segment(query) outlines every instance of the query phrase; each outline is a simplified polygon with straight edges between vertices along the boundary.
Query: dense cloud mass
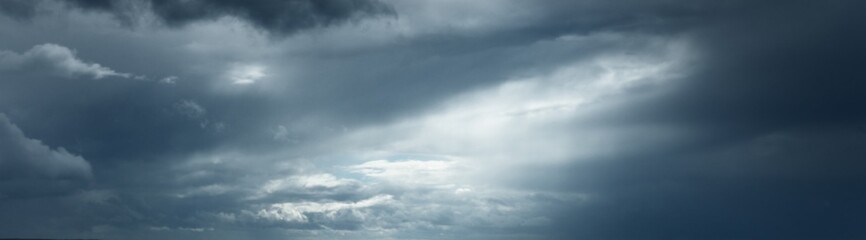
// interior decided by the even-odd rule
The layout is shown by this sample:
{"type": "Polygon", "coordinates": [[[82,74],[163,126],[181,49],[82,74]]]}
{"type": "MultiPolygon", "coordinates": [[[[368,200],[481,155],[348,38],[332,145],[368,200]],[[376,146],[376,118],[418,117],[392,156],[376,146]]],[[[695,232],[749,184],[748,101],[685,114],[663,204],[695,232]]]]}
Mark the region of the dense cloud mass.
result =
{"type": "Polygon", "coordinates": [[[0,238],[182,239],[861,239],[866,237],[866,133],[866,68],[862,67],[866,54],[863,3],[851,0],[811,1],[687,1],[673,0],[555,1],[326,1],[132,0],[110,1],[0,0],[0,71],[0,238]]]}
{"type": "Polygon", "coordinates": [[[0,188],[3,192],[2,198],[11,198],[41,194],[49,194],[58,193],[76,185],[91,178],[91,166],[85,159],[70,153],[64,148],[52,149],[38,140],[27,138],[21,130],[9,120],[7,116],[0,114],[0,188]]]}
{"type": "MultiPolygon", "coordinates": [[[[393,10],[386,5],[374,0],[321,0],[317,1],[305,0],[257,0],[253,1],[235,0],[196,0],[190,1],[156,0],[81,0],[58,1],[53,2],[61,2],[70,7],[91,11],[106,12],[126,24],[132,24],[140,21],[142,17],[153,16],[169,26],[182,26],[195,22],[211,20],[223,17],[234,17],[247,21],[254,26],[279,35],[290,34],[300,30],[330,26],[365,17],[387,14],[392,14],[393,10]]],[[[2,11],[17,18],[26,18],[32,16],[39,8],[40,0],[5,0],[2,4],[2,11]]]]}

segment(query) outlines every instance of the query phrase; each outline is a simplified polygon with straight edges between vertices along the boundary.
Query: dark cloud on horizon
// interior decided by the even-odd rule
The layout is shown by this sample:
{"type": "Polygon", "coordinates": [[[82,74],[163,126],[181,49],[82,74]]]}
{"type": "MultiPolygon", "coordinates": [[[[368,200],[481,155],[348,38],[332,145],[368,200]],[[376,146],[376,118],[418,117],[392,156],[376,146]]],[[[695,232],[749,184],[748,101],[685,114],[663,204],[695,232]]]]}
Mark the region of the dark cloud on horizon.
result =
{"type": "Polygon", "coordinates": [[[627,124],[648,124],[680,127],[695,134],[688,139],[645,152],[610,157],[609,161],[580,164],[563,171],[563,187],[599,193],[601,200],[561,213],[559,225],[562,236],[579,236],[590,239],[716,239],[771,238],[800,239],[858,239],[866,235],[861,229],[866,224],[861,217],[866,210],[863,200],[865,158],[866,112],[862,111],[866,74],[862,68],[866,33],[851,30],[866,27],[862,15],[855,11],[863,5],[852,1],[802,2],[785,2],[764,11],[744,10],[734,17],[699,26],[691,33],[703,59],[696,71],[670,94],[648,100],[602,118],[608,121],[621,121],[627,124]]]}
{"type": "MultiPolygon", "coordinates": [[[[354,48],[283,50],[290,47],[271,39],[268,58],[241,58],[227,53],[198,55],[178,49],[201,43],[200,39],[184,41],[161,38],[131,37],[83,33],[33,34],[0,41],[0,126],[0,184],[10,170],[36,176],[12,182],[57,197],[31,202],[0,198],[1,222],[12,221],[7,213],[28,215],[16,230],[0,226],[0,238],[7,231],[24,236],[30,231],[22,224],[47,222],[34,215],[67,216],[51,224],[77,236],[117,236],[124,231],[141,234],[131,239],[230,236],[238,239],[271,238],[308,231],[346,230],[349,235],[383,227],[412,231],[401,238],[512,237],[611,239],[863,239],[866,208],[866,110],[866,71],[863,65],[866,19],[857,11],[865,5],[857,1],[624,1],[552,1],[540,3],[496,3],[486,7],[514,4],[531,13],[513,12],[516,21],[486,24],[484,17],[451,24],[430,33],[401,33],[396,39],[354,48]],[[531,159],[513,164],[505,160],[485,170],[504,177],[509,190],[532,192],[526,196],[492,193],[497,184],[481,188],[436,189],[435,185],[408,186],[435,175],[435,171],[412,172],[414,166],[381,161],[381,169],[365,173],[350,170],[359,163],[338,154],[415,142],[397,137],[394,144],[384,139],[420,129],[414,125],[389,132],[388,127],[430,112],[436,116],[440,103],[521,78],[542,78],[563,67],[592,63],[601,56],[620,54],[624,56],[663,55],[661,44],[686,40],[697,60],[687,63],[685,74],[666,85],[637,85],[596,106],[591,115],[573,118],[532,133],[551,135],[551,139],[523,138],[520,146],[559,141],[557,133],[580,139],[568,145],[581,150],[596,140],[590,130],[669,129],[675,137],[651,131],[645,135],[632,134],[600,147],[614,151],[547,164],[542,154],[522,155],[515,148],[502,148],[504,155],[531,159]],[[262,82],[214,90],[230,67],[248,60],[267,70],[262,82]],[[41,166],[18,171],[24,162],[46,165],[63,161],[79,164],[61,171],[74,186],[50,187],[60,181],[41,166]],[[388,132],[356,146],[335,140],[356,130],[373,128],[388,132]],[[121,78],[126,72],[156,76],[179,76],[175,85],[121,78]],[[74,210],[40,210],[40,204],[58,204],[74,210]],[[387,176],[389,166],[412,176],[387,176]],[[214,70],[197,73],[178,66],[214,70]],[[93,184],[83,188],[81,182],[91,177],[93,184]]],[[[303,30],[329,27],[371,16],[413,17],[384,1],[66,1],[71,8],[108,13],[121,20],[131,15],[127,4],[142,4],[167,26],[181,26],[234,16],[271,33],[305,36],[303,30]]],[[[35,1],[0,1],[0,12],[17,19],[40,18],[35,1]]],[[[432,21],[402,27],[423,29],[462,17],[460,12],[433,13],[432,21]]],[[[457,145],[470,122],[465,122],[440,131],[454,133],[436,143],[457,145]]],[[[375,35],[379,32],[367,29],[343,34],[375,35]]],[[[552,91],[527,92],[527,96],[540,97],[552,91]]],[[[324,33],[315,42],[332,43],[324,33]]],[[[5,197],[17,194],[0,185],[5,197]]],[[[504,130],[518,132],[521,126],[504,130]]]]}

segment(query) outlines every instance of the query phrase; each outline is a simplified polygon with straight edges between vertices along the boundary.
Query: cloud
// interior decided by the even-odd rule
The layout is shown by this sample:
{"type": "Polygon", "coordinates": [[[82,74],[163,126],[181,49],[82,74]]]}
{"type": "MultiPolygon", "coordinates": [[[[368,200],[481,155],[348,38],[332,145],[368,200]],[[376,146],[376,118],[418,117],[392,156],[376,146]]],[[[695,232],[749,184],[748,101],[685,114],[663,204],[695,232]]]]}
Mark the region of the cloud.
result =
{"type": "Polygon", "coordinates": [[[326,218],[332,219],[336,218],[338,213],[342,211],[348,211],[354,214],[360,214],[356,211],[393,201],[393,197],[389,195],[379,195],[373,197],[355,202],[290,202],[273,204],[267,208],[259,211],[256,216],[266,219],[293,222],[309,222],[309,215],[322,215],[326,218]]]}
{"type": "Polygon", "coordinates": [[[356,182],[348,179],[340,179],[330,174],[315,174],[311,175],[292,176],[288,178],[271,180],[264,184],[261,189],[265,193],[271,193],[288,189],[298,190],[303,191],[307,189],[318,188],[336,188],[356,184],[356,182]]]}
{"type": "Polygon", "coordinates": [[[66,191],[83,181],[89,180],[92,176],[90,164],[83,157],[72,154],[63,148],[52,149],[38,140],[29,138],[14,124],[4,114],[0,114],[0,188],[3,192],[4,197],[12,197],[32,195],[51,194],[66,191]]]}
{"type": "Polygon", "coordinates": [[[426,161],[416,160],[390,161],[384,160],[375,160],[348,167],[350,171],[362,174],[371,177],[377,178],[394,183],[414,185],[445,184],[452,182],[457,170],[454,161],[448,161],[430,160],[426,161]]]}
{"type": "MultiPolygon", "coordinates": [[[[131,0],[113,1],[71,0],[61,2],[75,8],[112,14],[115,18],[125,24],[133,24],[147,17],[152,17],[169,26],[182,26],[197,22],[216,20],[225,17],[231,17],[240,19],[258,28],[269,32],[275,35],[287,35],[303,30],[336,25],[368,17],[393,14],[393,10],[387,5],[376,0],[292,0],[288,1],[274,0],[255,0],[251,1],[235,0],[197,0],[185,1],[163,0],[131,0]]],[[[40,1],[26,0],[7,0],[0,5],[0,12],[21,19],[26,19],[34,15],[38,9],[40,1]]]]}
{"type": "Polygon", "coordinates": [[[256,65],[239,65],[233,67],[230,71],[226,73],[226,77],[231,80],[232,84],[243,85],[251,84],[255,83],[262,78],[267,76],[264,66],[256,65]]]}
{"type": "MultiPolygon", "coordinates": [[[[9,112],[26,132],[52,146],[71,146],[97,170],[95,185],[116,194],[79,204],[52,197],[31,201],[0,200],[0,231],[14,235],[32,234],[113,239],[573,239],[862,239],[863,198],[855,189],[863,189],[864,124],[863,41],[861,3],[856,1],[680,1],[676,0],[558,1],[386,1],[397,17],[350,22],[378,14],[355,9],[356,17],[342,18],[332,14],[309,25],[281,25],[280,21],[320,15],[285,13],[283,3],[316,4],[330,2],[276,1],[50,1],[6,1],[0,7],[7,15],[33,21],[0,21],[0,45],[7,49],[48,41],[76,48],[113,68],[79,60],[89,73],[35,65],[0,79],[0,112],[9,112]],[[92,78],[114,68],[174,78],[158,81],[54,81],[40,72],[92,78]],[[116,21],[153,21],[181,28],[117,26],[116,21]],[[232,127],[219,135],[198,128],[232,127]],[[43,13],[64,9],[63,4],[78,10],[51,15],[43,13]],[[227,95],[213,89],[213,84],[237,91],[227,95]],[[264,38],[256,30],[291,37],[264,38]]],[[[34,188],[66,182],[42,176],[43,181],[29,181],[34,188]]]]}
{"type": "Polygon", "coordinates": [[[35,68],[42,70],[45,69],[58,75],[66,77],[75,77],[82,76],[97,79],[108,77],[116,77],[140,79],[144,77],[118,72],[97,63],[88,63],[78,58],[73,50],[57,44],[46,43],[37,45],[26,51],[20,54],[12,51],[0,51],[0,71],[14,71],[35,68]]]}
{"type": "Polygon", "coordinates": [[[182,115],[187,117],[191,119],[199,119],[205,117],[206,109],[194,101],[188,100],[181,100],[174,105],[175,110],[182,115]]]}

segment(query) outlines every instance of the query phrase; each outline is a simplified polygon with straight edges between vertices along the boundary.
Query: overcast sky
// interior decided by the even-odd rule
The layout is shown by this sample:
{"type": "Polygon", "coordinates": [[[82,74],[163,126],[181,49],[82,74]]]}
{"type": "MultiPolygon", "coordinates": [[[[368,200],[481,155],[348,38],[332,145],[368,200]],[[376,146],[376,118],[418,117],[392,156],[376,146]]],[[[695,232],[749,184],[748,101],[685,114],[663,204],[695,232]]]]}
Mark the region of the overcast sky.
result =
{"type": "Polygon", "coordinates": [[[866,237],[866,19],[864,1],[640,0],[185,0],[0,0],[0,237],[44,238],[269,240],[278,239],[862,239],[866,237]]]}

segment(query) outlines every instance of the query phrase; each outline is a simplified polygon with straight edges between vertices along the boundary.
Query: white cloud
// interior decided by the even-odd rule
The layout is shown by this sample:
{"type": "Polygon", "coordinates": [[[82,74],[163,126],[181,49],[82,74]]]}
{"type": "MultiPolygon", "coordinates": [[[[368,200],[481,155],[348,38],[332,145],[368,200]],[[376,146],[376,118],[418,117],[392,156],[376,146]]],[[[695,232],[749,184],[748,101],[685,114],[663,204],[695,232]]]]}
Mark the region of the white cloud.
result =
{"type": "Polygon", "coordinates": [[[454,161],[428,160],[429,161],[415,160],[394,161],[380,160],[373,160],[349,167],[349,170],[376,178],[397,183],[418,185],[447,184],[454,181],[453,177],[456,172],[454,161]]]}
{"type": "MultiPolygon", "coordinates": [[[[612,53],[562,66],[549,73],[516,77],[497,85],[457,95],[419,114],[379,125],[351,129],[338,139],[285,150],[285,152],[242,155],[244,171],[270,173],[269,175],[244,180],[248,190],[238,199],[246,206],[233,211],[214,213],[214,219],[226,222],[281,222],[287,228],[356,229],[405,232],[435,230],[487,229],[542,226],[552,224],[551,209],[579,204],[592,196],[584,193],[545,191],[510,185],[502,178],[537,176],[538,172],[528,172],[523,166],[537,164],[547,167],[569,161],[588,159],[613,150],[626,139],[651,132],[655,129],[602,123],[589,123],[600,108],[610,109],[608,104],[637,99],[643,94],[678,78],[686,52],[676,43],[662,43],[647,52],[612,53]],[[287,160],[286,156],[297,156],[299,150],[306,153],[303,160],[287,160]],[[338,153],[317,155],[319,148],[338,153]],[[273,161],[281,161],[291,168],[283,169],[273,161]],[[287,177],[273,179],[274,175],[287,177]]],[[[268,138],[284,140],[298,127],[294,125],[270,125],[268,138]]],[[[564,37],[555,41],[581,41],[572,37],[564,37]]]]}
{"type": "Polygon", "coordinates": [[[95,79],[99,79],[107,77],[117,77],[138,79],[142,79],[145,77],[126,73],[118,72],[109,68],[96,63],[92,63],[86,62],[78,58],[73,50],[61,45],[47,43],[35,46],[21,54],[10,51],[0,51],[0,70],[20,70],[26,68],[36,67],[41,71],[47,69],[56,74],[67,77],[85,76],[95,79]]]}
{"type": "Polygon", "coordinates": [[[183,227],[179,227],[173,228],[166,226],[153,226],[149,227],[149,230],[154,231],[185,231],[198,232],[213,231],[216,229],[212,228],[199,228],[183,227]]]}
{"type": "Polygon", "coordinates": [[[550,224],[550,218],[544,210],[569,205],[579,204],[589,198],[586,194],[552,193],[497,189],[481,186],[476,190],[465,187],[414,189],[408,185],[400,191],[390,190],[359,201],[332,201],[334,200],[285,202],[271,204],[253,211],[246,211],[247,215],[259,219],[291,223],[311,223],[326,229],[352,224],[366,230],[398,230],[402,232],[433,230],[446,230],[484,228],[536,227],[550,224]]]}
{"type": "Polygon", "coordinates": [[[398,12],[402,13],[396,23],[403,34],[409,35],[414,34],[427,34],[439,32],[456,32],[466,34],[474,33],[478,34],[510,27],[517,27],[537,20],[537,9],[533,9],[533,5],[518,1],[481,0],[473,1],[446,0],[434,1],[420,1],[410,2],[389,0],[388,2],[396,8],[398,12]]]}
{"type": "Polygon", "coordinates": [[[52,149],[36,139],[27,138],[22,131],[7,118],[4,114],[0,114],[0,166],[4,166],[0,171],[5,172],[4,175],[32,174],[44,177],[55,178],[62,178],[66,177],[77,178],[89,178],[91,175],[91,168],[89,163],[81,157],[70,153],[63,148],[52,149]]]}
{"type": "Polygon", "coordinates": [[[309,222],[307,214],[315,213],[319,213],[323,214],[327,217],[333,219],[338,211],[345,210],[353,210],[367,208],[388,203],[394,200],[391,195],[378,195],[370,198],[355,202],[292,202],[272,204],[268,208],[260,210],[257,214],[258,217],[273,220],[277,220],[291,222],[309,222]]]}

